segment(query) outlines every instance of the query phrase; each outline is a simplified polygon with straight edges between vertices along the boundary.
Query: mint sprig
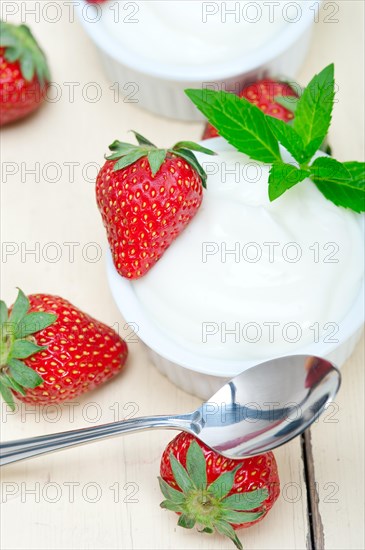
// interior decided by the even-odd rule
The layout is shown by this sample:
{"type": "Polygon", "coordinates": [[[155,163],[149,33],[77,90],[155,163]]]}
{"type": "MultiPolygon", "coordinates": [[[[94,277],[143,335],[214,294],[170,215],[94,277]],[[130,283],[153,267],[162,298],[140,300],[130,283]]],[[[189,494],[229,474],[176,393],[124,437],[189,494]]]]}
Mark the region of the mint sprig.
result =
{"type": "Polygon", "coordinates": [[[264,113],[257,107],[244,98],[240,98],[233,94],[221,91],[187,89],[186,94],[224,138],[239,151],[258,161],[272,164],[269,177],[269,197],[271,201],[275,200],[292,187],[309,177],[324,196],[335,204],[359,212],[365,211],[365,163],[353,161],[341,163],[332,158],[320,157],[311,162],[315,154],[324,142],[331,122],[335,95],[334,64],[331,64],[314,76],[299,99],[295,101],[295,116],[293,125],[287,124],[264,113]],[[295,158],[293,164],[285,163],[281,155],[279,143],[295,158]]]}
{"type": "Polygon", "coordinates": [[[53,313],[35,312],[28,313],[30,306],[29,300],[19,288],[18,296],[10,313],[4,301],[0,301],[0,394],[11,409],[15,410],[13,391],[25,395],[27,388],[34,388],[42,384],[43,380],[36,371],[27,366],[22,360],[32,356],[47,348],[37,345],[33,335],[53,324],[58,317],[53,313]]]}

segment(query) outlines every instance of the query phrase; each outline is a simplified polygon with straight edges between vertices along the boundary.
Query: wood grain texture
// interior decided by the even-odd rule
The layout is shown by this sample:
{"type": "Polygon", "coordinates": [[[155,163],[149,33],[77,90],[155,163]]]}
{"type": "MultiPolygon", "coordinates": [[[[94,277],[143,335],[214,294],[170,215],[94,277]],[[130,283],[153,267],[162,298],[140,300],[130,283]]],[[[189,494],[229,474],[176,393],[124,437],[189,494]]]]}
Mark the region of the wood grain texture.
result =
{"type": "MultiPolygon", "coordinates": [[[[64,9],[61,21],[51,24],[42,19],[37,25],[31,15],[28,21],[46,51],[61,95],[24,123],[6,128],[2,136],[2,160],[14,164],[17,174],[3,178],[1,189],[2,211],[2,242],[15,244],[14,253],[2,259],[2,295],[9,303],[14,299],[16,285],[28,293],[41,291],[62,295],[89,313],[120,330],[123,335],[130,334],[113,302],[107,285],[103,254],[94,262],[95,250],[106,250],[105,234],[95,203],[93,179],[109,143],[116,139],[129,140],[128,129],[135,128],[164,147],[181,140],[200,139],[202,124],[185,124],[158,118],[121,99],[116,103],[93,46],[77,22],[70,23],[64,9]],[[101,100],[94,104],[86,100],[87,88],[94,81],[101,87],[101,100]],[[70,82],[77,83],[74,102],[69,99],[70,82]],[[57,251],[62,253],[58,261],[51,261],[57,251]],[[75,245],[73,259],[68,242],[75,245]],[[25,172],[36,168],[36,175],[25,172]]],[[[148,432],[86,446],[7,467],[1,471],[0,540],[3,550],[120,549],[229,549],[232,544],[220,537],[211,538],[176,527],[176,515],[159,509],[160,496],[157,480],[161,451],[174,434],[170,432],[148,432]]],[[[1,439],[6,440],[48,433],[121,419],[132,414],[176,413],[193,409],[199,401],[177,389],[156,371],[139,343],[130,341],[129,367],[122,376],[69,407],[43,410],[41,416],[29,407],[22,407],[16,415],[1,413],[1,439]]],[[[326,482],[339,485],[338,503],[319,502],[327,549],[360,548],[361,444],[360,424],[364,413],[359,378],[362,372],[359,350],[344,368],[344,386],[339,397],[338,424],[321,422],[314,428],[312,438],[315,478],[319,485],[320,499],[331,494],[326,482]]],[[[310,54],[300,75],[303,82],[330,61],[335,61],[340,91],[331,140],[338,158],[359,158],[363,153],[361,77],[356,68],[362,59],[362,2],[337,2],[340,6],[339,23],[332,25],[321,22],[316,25],[310,54]]],[[[308,509],[300,442],[296,440],[276,452],[282,486],[282,495],[266,521],[240,534],[246,549],[305,549],[308,541],[308,509]]],[[[35,2],[27,1],[26,6],[30,10],[35,2]]]]}
{"type": "Polygon", "coordinates": [[[320,517],[314,517],[315,529],[318,534],[317,549],[336,550],[347,548],[360,550],[364,548],[364,396],[364,339],[362,339],[353,355],[343,368],[343,384],[334,404],[329,407],[327,411],[311,430],[311,442],[313,461],[313,477],[316,485],[311,487],[313,498],[318,494],[318,509],[320,517]],[[324,546],[322,544],[321,529],[318,523],[319,518],[323,524],[324,546]]]}

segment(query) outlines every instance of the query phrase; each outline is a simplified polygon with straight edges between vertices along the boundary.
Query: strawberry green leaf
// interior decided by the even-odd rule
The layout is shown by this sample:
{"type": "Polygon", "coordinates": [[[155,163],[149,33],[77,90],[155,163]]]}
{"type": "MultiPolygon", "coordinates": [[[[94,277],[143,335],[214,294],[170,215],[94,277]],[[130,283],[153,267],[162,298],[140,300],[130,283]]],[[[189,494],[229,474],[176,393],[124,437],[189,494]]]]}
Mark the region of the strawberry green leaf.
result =
{"type": "Polygon", "coordinates": [[[139,149],[137,149],[137,150],[124,156],[117,161],[113,168],[113,171],[117,171],[122,169],[133,164],[137,161],[143,157],[147,155],[148,151],[144,149],[143,150],[139,149]]]}
{"type": "Polygon", "coordinates": [[[32,312],[25,315],[21,321],[18,324],[16,328],[15,335],[16,338],[24,338],[29,335],[40,331],[48,327],[54,323],[57,318],[57,315],[49,313],[41,312],[32,312]]]}
{"type": "Polygon", "coordinates": [[[296,111],[299,98],[294,96],[275,96],[274,101],[293,113],[297,112],[296,111]]]}
{"type": "Polygon", "coordinates": [[[22,291],[21,289],[18,289],[18,295],[10,314],[9,321],[15,324],[19,323],[28,311],[30,307],[30,304],[28,299],[22,291]]]}
{"type": "Polygon", "coordinates": [[[225,498],[222,502],[223,506],[234,510],[245,511],[253,510],[259,507],[268,497],[268,493],[267,489],[258,489],[253,491],[245,493],[239,493],[231,495],[225,498]]]}
{"type": "Polygon", "coordinates": [[[239,550],[243,550],[243,547],[234,530],[232,526],[227,522],[223,520],[220,520],[215,523],[216,530],[221,534],[230,538],[235,545],[239,550]]]}
{"type": "Polygon", "coordinates": [[[15,405],[13,396],[11,392],[1,379],[0,380],[0,393],[2,397],[5,402],[10,408],[13,412],[15,409],[15,405]]]}
{"type": "Polygon", "coordinates": [[[273,201],[282,195],[286,191],[309,176],[310,172],[307,170],[302,170],[292,165],[281,162],[279,162],[272,165],[269,176],[269,195],[270,201],[273,201]]]}
{"type": "Polygon", "coordinates": [[[237,524],[246,523],[254,521],[260,518],[263,514],[263,512],[255,512],[255,513],[236,511],[228,509],[223,512],[222,517],[224,520],[230,523],[237,524]]]}
{"type": "Polygon", "coordinates": [[[138,148],[137,146],[130,146],[129,148],[125,148],[119,149],[115,152],[110,155],[106,156],[106,160],[117,160],[121,158],[123,156],[125,156],[134,152],[139,149],[138,148]]]}
{"type": "Polygon", "coordinates": [[[267,121],[272,131],[275,136],[287,151],[300,163],[304,156],[304,147],[303,142],[301,138],[293,128],[293,127],[289,125],[281,120],[268,116],[267,121]]]}
{"type": "Polygon", "coordinates": [[[110,146],[109,144],[109,149],[112,151],[117,151],[121,153],[122,154],[132,149],[138,149],[138,146],[133,144],[128,143],[119,141],[120,140],[115,140],[110,146]]]}
{"type": "Polygon", "coordinates": [[[15,359],[9,359],[8,364],[11,375],[17,383],[24,387],[29,388],[33,388],[37,387],[43,383],[43,379],[32,369],[28,367],[23,363],[15,359]]]}
{"type": "Polygon", "coordinates": [[[6,375],[7,374],[3,374],[1,378],[3,382],[8,388],[12,389],[17,392],[18,392],[22,395],[26,395],[26,393],[23,387],[19,384],[12,378],[11,377],[6,375]]]}
{"type": "Polygon", "coordinates": [[[155,149],[148,151],[148,160],[151,170],[153,176],[155,176],[161,167],[166,157],[167,151],[168,150],[155,149]]]}
{"type": "Polygon", "coordinates": [[[209,155],[216,155],[218,154],[214,151],[213,151],[194,142],[188,141],[181,141],[183,142],[178,142],[172,149],[172,151],[176,151],[180,149],[187,149],[191,151],[194,151],[209,155]]]}
{"type": "Polygon", "coordinates": [[[170,455],[170,462],[172,470],[175,480],[177,484],[184,493],[186,493],[191,490],[195,488],[195,487],[192,481],[189,477],[187,472],[178,460],[174,457],[172,453],[170,455]]]}
{"type": "Polygon", "coordinates": [[[187,460],[186,464],[188,473],[191,479],[195,485],[198,489],[202,489],[206,487],[207,483],[206,467],[206,463],[203,451],[197,442],[193,440],[191,443],[187,452],[187,460]]]}
{"type": "Polygon", "coordinates": [[[0,303],[0,323],[1,325],[7,321],[8,315],[8,309],[4,301],[1,300],[0,303]]]}
{"type": "Polygon", "coordinates": [[[198,161],[194,154],[190,151],[186,149],[180,149],[178,150],[174,150],[173,153],[178,156],[184,159],[198,174],[202,182],[203,187],[206,188],[207,175],[205,171],[198,161]]]}
{"type": "Polygon", "coordinates": [[[160,503],[160,507],[172,511],[182,513],[184,510],[184,508],[179,504],[173,501],[169,500],[165,500],[160,503]]]}
{"type": "Polygon", "coordinates": [[[21,340],[16,340],[13,344],[11,351],[11,358],[22,359],[27,358],[36,353],[47,348],[45,347],[39,346],[28,340],[24,340],[20,339],[21,340]]]}
{"type": "Polygon", "coordinates": [[[311,178],[324,196],[338,206],[351,209],[359,213],[365,211],[365,192],[364,163],[356,163],[352,162],[346,163],[341,163],[332,158],[324,157],[319,157],[314,162],[310,168],[311,172],[311,178]]]}
{"type": "Polygon", "coordinates": [[[156,147],[153,143],[137,132],[133,130],[130,131],[135,135],[135,136],[139,145],[142,146],[146,146],[151,147],[156,149],[156,147]]]}
{"type": "Polygon", "coordinates": [[[42,86],[51,79],[46,57],[33,36],[29,28],[25,25],[15,25],[2,21],[0,23],[0,45],[5,47],[5,58],[10,62],[19,61],[23,77],[30,82],[36,74],[42,86]]]}
{"type": "Polygon", "coordinates": [[[205,527],[205,528],[200,531],[200,532],[205,533],[212,534],[214,533],[214,529],[213,529],[209,527],[205,527]]]}
{"type": "Polygon", "coordinates": [[[208,492],[214,495],[216,498],[221,499],[227,495],[232,489],[236,472],[241,466],[237,466],[234,470],[228,471],[222,474],[213,482],[208,486],[208,492]]]}
{"type": "Polygon", "coordinates": [[[180,491],[177,490],[172,487],[164,480],[160,477],[158,479],[161,491],[166,499],[169,500],[174,501],[174,502],[179,504],[183,503],[185,499],[185,494],[180,491]]]}
{"type": "Polygon", "coordinates": [[[181,528],[182,527],[189,529],[192,529],[194,526],[196,522],[195,519],[185,514],[183,514],[179,517],[178,524],[181,528]]]}
{"type": "Polygon", "coordinates": [[[228,142],[242,152],[248,155],[255,160],[265,162],[274,162],[281,159],[278,142],[272,133],[263,112],[244,98],[239,98],[234,94],[221,91],[216,91],[204,89],[200,90],[189,89],[185,91],[187,95],[196,106],[206,117],[209,121],[228,142]]]}
{"type": "Polygon", "coordinates": [[[295,130],[302,138],[305,149],[305,162],[309,161],[320,146],[327,134],[331,121],[335,93],[334,84],[334,66],[332,63],[314,77],[305,89],[301,97],[298,102],[293,126],[295,130]]]}

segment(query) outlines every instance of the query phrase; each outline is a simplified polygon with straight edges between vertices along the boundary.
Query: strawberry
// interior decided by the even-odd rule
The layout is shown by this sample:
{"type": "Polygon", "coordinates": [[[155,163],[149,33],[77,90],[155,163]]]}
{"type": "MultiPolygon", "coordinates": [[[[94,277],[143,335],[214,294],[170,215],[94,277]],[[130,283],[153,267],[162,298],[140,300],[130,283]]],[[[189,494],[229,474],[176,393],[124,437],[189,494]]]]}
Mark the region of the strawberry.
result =
{"type": "Polygon", "coordinates": [[[59,403],[63,401],[72,399],[95,388],[118,373],[123,369],[127,356],[127,345],[113,330],[78,309],[66,300],[57,296],[38,294],[27,297],[19,289],[17,300],[9,312],[4,302],[0,301],[1,327],[0,354],[1,358],[0,375],[0,392],[10,407],[14,409],[13,394],[20,400],[26,403],[41,404],[59,403]]]}
{"type": "Polygon", "coordinates": [[[238,528],[247,528],[262,520],[267,514],[279,496],[280,486],[276,462],[272,452],[240,460],[227,459],[209,448],[190,434],[181,433],[170,442],[162,455],[159,481],[161,490],[166,500],[161,503],[161,507],[180,514],[178,525],[192,529],[196,523],[202,532],[212,534],[214,530],[229,537],[238,548],[242,550],[242,545],[235,532],[238,528]]]}
{"type": "Polygon", "coordinates": [[[206,181],[206,175],[192,151],[197,151],[208,154],[215,153],[192,142],[179,142],[171,149],[159,149],[140,134],[135,133],[139,146],[116,141],[109,147],[112,152],[97,177],[96,188],[97,203],[105,226],[115,266],[119,274],[130,279],[136,279],[147,273],[173,241],[189,223],[200,207],[202,200],[202,189],[206,181]]]}
{"type": "Polygon", "coordinates": [[[37,109],[43,101],[50,79],[50,75],[45,55],[39,46],[28,27],[24,25],[17,26],[0,21],[0,126],[4,125],[22,118],[28,115],[37,109]]]}
{"type": "MultiPolygon", "coordinates": [[[[297,93],[286,83],[277,81],[270,79],[264,79],[251,84],[243,89],[238,96],[246,99],[251,103],[256,105],[267,114],[272,116],[285,122],[291,121],[294,117],[293,111],[295,110],[295,100],[285,98],[298,98],[297,93]],[[282,99],[278,99],[281,95],[282,99]],[[285,103],[286,107],[283,105],[285,103]]],[[[212,125],[208,123],[205,128],[202,140],[219,136],[217,131],[212,125]]]]}

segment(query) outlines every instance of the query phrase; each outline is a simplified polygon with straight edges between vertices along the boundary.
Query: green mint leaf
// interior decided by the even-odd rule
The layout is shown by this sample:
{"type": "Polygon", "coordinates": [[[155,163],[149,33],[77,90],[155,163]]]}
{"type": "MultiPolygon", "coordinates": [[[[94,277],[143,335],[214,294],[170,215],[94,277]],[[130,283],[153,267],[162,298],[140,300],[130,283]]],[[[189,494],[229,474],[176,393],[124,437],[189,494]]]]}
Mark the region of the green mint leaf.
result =
{"type": "Polygon", "coordinates": [[[167,151],[158,149],[154,149],[148,152],[148,160],[151,170],[153,176],[155,176],[161,167],[166,157],[167,151]]]}
{"type": "Polygon", "coordinates": [[[39,346],[28,340],[24,340],[20,339],[15,341],[11,349],[11,358],[22,359],[27,358],[36,353],[47,348],[45,347],[39,346]]]}
{"type": "Polygon", "coordinates": [[[164,480],[160,477],[158,479],[161,491],[163,495],[167,500],[171,500],[179,504],[183,503],[185,499],[185,494],[180,491],[177,490],[172,487],[164,480]]]}
{"type": "Polygon", "coordinates": [[[24,338],[29,335],[35,333],[48,327],[54,323],[57,318],[57,315],[49,313],[41,312],[32,312],[25,315],[21,321],[18,324],[16,328],[15,335],[16,338],[24,338]]]}
{"type": "Polygon", "coordinates": [[[267,116],[267,121],[272,131],[275,136],[283,146],[294,158],[298,163],[301,163],[304,157],[304,145],[302,139],[294,129],[294,128],[283,121],[269,116],[267,116]]]}
{"type": "Polygon", "coordinates": [[[238,467],[233,470],[225,472],[219,476],[216,480],[209,485],[208,491],[213,494],[216,498],[221,499],[227,495],[232,489],[234,482],[235,475],[240,466],[236,466],[238,467]]]}
{"type": "Polygon", "coordinates": [[[43,379],[38,375],[36,371],[27,366],[22,362],[15,359],[9,359],[8,364],[11,375],[17,383],[26,388],[33,388],[37,387],[43,383],[43,379]]]}
{"type": "Polygon", "coordinates": [[[206,463],[203,451],[199,445],[196,441],[192,441],[189,447],[187,454],[187,460],[186,465],[188,473],[193,482],[198,489],[203,489],[207,486],[206,463]]]}
{"type": "Polygon", "coordinates": [[[173,501],[167,500],[165,500],[160,503],[160,507],[166,509],[170,510],[170,511],[182,513],[184,510],[184,508],[179,504],[173,501]]]}
{"type": "Polygon", "coordinates": [[[245,493],[239,493],[231,495],[225,498],[222,502],[223,506],[234,510],[243,511],[248,511],[253,510],[259,507],[268,497],[268,493],[267,489],[258,489],[253,491],[245,493]]]}
{"type": "Polygon", "coordinates": [[[192,529],[194,526],[196,522],[197,521],[193,518],[185,514],[183,514],[179,517],[178,524],[181,527],[183,527],[188,529],[192,529]]]}
{"type": "Polygon", "coordinates": [[[213,151],[194,142],[188,141],[181,141],[183,142],[178,142],[171,150],[175,152],[176,150],[183,149],[187,149],[189,150],[198,152],[209,155],[216,155],[218,154],[214,151],[213,151]]]}
{"type": "Polygon", "coordinates": [[[1,325],[7,321],[8,317],[8,309],[4,301],[1,300],[0,303],[0,323],[1,325]]]}
{"type": "Polygon", "coordinates": [[[294,96],[275,96],[274,101],[293,113],[295,113],[298,105],[299,98],[294,96]]]}
{"type": "Polygon", "coordinates": [[[131,165],[143,157],[147,155],[148,151],[139,149],[137,150],[132,152],[121,158],[115,164],[113,168],[113,171],[117,171],[131,165]]]}
{"type": "Polygon", "coordinates": [[[293,126],[295,130],[301,137],[306,151],[304,161],[305,163],[311,159],[322,143],[327,133],[330,126],[335,94],[334,66],[332,63],[314,77],[305,89],[301,97],[298,102],[293,126]]]}
{"type": "Polygon", "coordinates": [[[12,393],[0,378],[0,393],[2,397],[5,402],[10,408],[13,412],[15,409],[15,405],[13,395],[12,393]]]}
{"type": "Polygon", "coordinates": [[[219,520],[215,522],[215,524],[216,530],[221,534],[230,538],[235,545],[239,550],[243,550],[243,546],[238,538],[236,533],[231,525],[227,522],[223,520],[219,520]]]}
{"type": "Polygon", "coordinates": [[[189,477],[187,472],[178,460],[174,457],[172,453],[170,455],[170,462],[172,470],[175,480],[177,484],[184,493],[186,493],[191,490],[195,488],[195,487],[192,481],[189,477]]]}
{"type": "Polygon", "coordinates": [[[133,130],[130,131],[135,135],[135,136],[139,145],[144,146],[146,146],[156,148],[156,146],[151,142],[143,136],[137,132],[133,130]]]}
{"type": "Polygon", "coordinates": [[[337,206],[351,209],[359,213],[365,211],[365,176],[364,163],[351,162],[341,163],[329,157],[319,157],[314,162],[310,168],[311,172],[311,178],[323,195],[337,206]]]}
{"type": "Polygon", "coordinates": [[[225,139],[239,151],[246,154],[255,160],[270,163],[281,159],[278,142],[272,133],[264,114],[260,109],[243,98],[239,98],[234,94],[221,91],[189,89],[185,93],[225,139]]]}
{"type": "Polygon", "coordinates": [[[309,176],[311,173],[307,170],[302,170],[292,165],[281,162],[272,164],[269,176],[269,195],[270,201],[273,201],[282,195],[286,191],[309,176]]]}
{"type": "Polygon", "coordinates": [[[30,304],[28,299],[22,291],[21,289],[18,289],[18,295],[16,300],[14,304],[9,318],[9,322],[11,322],[15,324],[19,323],[28,311],[30,307],[30,304]]]}
{"type": "Polygon", "coordinates": [[[365,163],[363,162],[352,161],[342,162],[343,167],[350,173],[352,180],[353,180],[364,185],[365,175],[365,163]]]}
{"type": "Polygon", "coordinates": [[[222,518],[226,521],[234,524],[238,524],[251,522],[256,520],[260,518],[263,514],[263,512],[257,512],[253,513],[247,512],[241,512],[227,509],[222,512],[222,518]]]}

